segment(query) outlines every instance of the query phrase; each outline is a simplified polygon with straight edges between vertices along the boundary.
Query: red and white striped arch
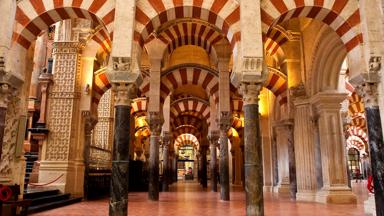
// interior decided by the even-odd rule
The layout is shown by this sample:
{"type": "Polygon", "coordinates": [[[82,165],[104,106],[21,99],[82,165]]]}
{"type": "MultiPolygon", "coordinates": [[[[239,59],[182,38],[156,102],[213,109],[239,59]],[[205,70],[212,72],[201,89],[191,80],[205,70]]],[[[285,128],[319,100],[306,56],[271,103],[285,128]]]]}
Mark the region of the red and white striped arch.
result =
{"type": "Polygon", "coordinates": [[[169,27],[163,31],[159,34],[158,38],[166,44],[167,44],[167,54],[171,53],[177,48],[184,45],[195,45],[200,47],[206,50],[206,52],[210,54],[212,50],[214,45],[218,42],[224,38],[219,32],[212,28],[201,23],[193,22],[181,22],[169,27]]]}
{"type": "Polygon", "coordinates": [[[243,100],[241,99],[232,99],[231,102],[230,107],[231,105],[231,111],[235,113],[242,113],[243,109],[243,100]]]}
{"type": "Polygon", "coordinates": [[[176,69],[172,69],[162,73],[161,78],[160,95],[160,99],[162,103],[163,103],[168,95],[179,87],[188,84],[201,86],[207,93],[209,95],[213,96],[214,100],[218,103],[218,91],[219,87],[218,82],[218,74],[217,72],[202,66],[194,65],[195,66],[177,67],[176,69]]]}
{"type": "Polygon", "coordinates": [[[266,53],[270,55],[271,56],[275,54],[287,41],[288,43],[288,39],[285,34],[282,33],[282,32],[275,28],[271,28],[266,34],[263,34],[263,38],[264,46],[266,53]]]}
{"type": "Polygon", "coordinates": [[[240,39],[240,8],[238,2],[233,0],[176,0],[172,1],[166,0],[139,0],[136,5],[136,16],[135,39],[142,47],[150,34],[163,24],[169,21],[177,19],[188,18],[200,19],[206,21],[220,29],[234,47],[240,39]]]}
{"type": "Polygon", "coordinates": [[[359,127],[353,126],[348,128],[348,132],[349,136],[354,136],[358,137],[362,140],[363,140],[365,144],[368,143],[368,137],[365,131],[359,127]]]}
{"type": "Polygon", "coordinates": [[[115,0],[22,0],[17,2],[16,15],[16,22],[13,34],[13,40],[25,48],[28,49],[31,44],[43,30],[45,30],[53,24],[59,21],[74,18],[79,18],[88,19],[107,28],[107,32],[112,32],[115,9],[115,0]]]}
{"type": "Polygon", "coordinates": [[[360,26],[360,18],[358,1],[354,0],[336,0],[318,1],[310,0],[312,1],[294,0],[271,0],[267,1],[262,1],[261,6],[262,28],[264,33],[267,33],[270,27],[293,18],[297,18],[304,17],[316,19],[328,25],[339,35],[347,50],[349,52],[362,43],[362,36],[360,26]]]}
{"type": "Polygon", "coordinates": [[[349,99],[349,106],[348,108],[350,115],[354,115],[356,113],[360,113],[364,112],[364,105],[361,97],[355,92],[353,92],[352,95],[350,95],[348,99],[349,99]]]}
{"type": "Polygon", "coordinates": [[[141,113],[146,113],[147,111],[147,107],[148,101],[147,103],[147,98],[143,97],[141,98],[137,98],[132,100],[131,107],[131,115],[135,115],[141,113]]]}
{"type": "Polygon", "coordinates": [[[279,71],[279,70],[269,67],[269,74],[267,79],[264,84],[264,87],[268,89],[273,92],[276,97],[277,97],[283,93],[287,90],[287,79],[286,75],[279,71]]]}
{"type": "Polygon", "coordinates": [[[111,39],[112,37],[107,31],[105,28],[101,28],[100,30],[93,34],[93,35],[91,38],[91,40],[95,41],[99,45],[102,50],[108,54],[111,52],[112,47],[112,43],[111,39]]]}
{"type": "Polygon", "coordinates": [[[181,135],[184,134],[191,134],[195,136],[196,137],[200,137],[201,135],[201,134],[200,130],[195,127],[191,125],[183,125],[173,130],[173,135],[175,139],[181,135]]]}
{"type": "Polygon", "coordinates": [[[206,119],[208,123],[209,122],[210,112],[209,102],[205,102],[196,98],[185,98],[176,101],[171,104],[170,114],[171,120],[177,119],[179,115],[183,114],[187,114],[204,119],[206,119]]]}
{"type": "Polygon", "coordinates": [[[365,129],[366,127],[366,121],[365,114],[363,113],[355,113],[352,117],[351,126],[355,126],[361,128],[361,129],[365,129]]]}
{"type": "Polygon", "coordinates": [[[349,136],[347,139],[346,144],[347,142],[347,149],[351,148],[355,148],[359,150],[360,152],[362,151],[366,152],[365,144],[363,140],[359,137],[355,136],[349,136]]]}
{"type": "Polygon", "coordinates": [[[199,142],[197,138],[192,134],[180,134],[175,140],[175,146],[179,147],[180,146],[189,145],[193,145],[197,150],[199,147],[199,142]]]}
{"type": "Polygon", "coordinates": [[[171,124],[173,128],[175,128],[179,127],[183,125],[192,125],[196,128],[200,129],[202,126],[202,121],[198,117],[186,115],[179,115],[178,118],[174,119],[171,120],[171,124]]]}

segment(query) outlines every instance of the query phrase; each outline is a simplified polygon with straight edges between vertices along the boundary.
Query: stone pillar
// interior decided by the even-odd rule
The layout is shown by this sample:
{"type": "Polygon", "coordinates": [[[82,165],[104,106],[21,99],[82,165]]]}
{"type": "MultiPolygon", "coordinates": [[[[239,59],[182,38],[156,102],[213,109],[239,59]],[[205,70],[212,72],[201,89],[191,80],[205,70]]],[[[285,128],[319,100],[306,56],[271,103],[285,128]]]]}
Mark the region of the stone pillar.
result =
{"type": "Polygon", "coordinates": [[[367,121],[368,135],[369,145],[370,149],[371,167],[371,171],[373,178],[375,200],[376,214],[378,216],[384,216],[384,148],[383,133],[380,113],[378,101],[378,77],[377,73],[381,68],[381,57],[373,56],[370,60],[370,73],[372,73],[371,77],[366,78],[364,83],[356,89],[359,93],[364,99],[365,111],[367,121]]]}
{"type": "Polygon", "coordinates": [[[217,131],[212,131],[210,134],[209,138],[210,140],[210,161],[211,183],[211,191],[216,192],[217,192],[217,150],[216,148],[218,144],[219,134],[219,132],[217,131]]]}
{"type": "Polygon", "coordinates": [[[163,191],[169,191],[170,177],[170,158],[170,152],[169,150],[170,146],[171,136],[169,132],[164,132],[163,135],[163,142],[162,140],[163,146],[163,181],[162,183],[163,187],[163,191]]]}
{"type": "Polygon", "coordinates": [[[311,101],[315,107],[319,118],[318,122],[322,164],[323,182],[323,186],[316,196],[316,201],[324,203],[357,203],[356,197],[348,186],[348,179],[346,167],[345,148],[341,117],[340,115],[341,103],[348,96],[345,94],[340,94],[333,92],[327,93],[321,92],[312,97],[311,101]]]}
{"type": "Polygon", "coordinates": [[[296,199],[297,187],[296,161],[295,156],[294,136],[294,133],[293,120],[288,120],[287,125],[288,123],[288,135],[287,140],[288,138],[288,143],[289,171],[290,194],[290,196],[292,199],[296,199]]]}
{"type": "Polygon", "coordinates": [[[97,120],[90,115],[92,114],[88,111],[83,111],[82,114],[84,121],[84,150],[83,154],[85,168],[84,175],[84,195],[86,199],[88,195],[89,182],[88,181],[89,173],[90,153],[90,147],[92,143],[92,131],[94,128],[97,122],[97,120]]]}
{"type": "Polygon", "coordinates": [[[313,132],[313,126],[311,114],[311,107],[309,99],[305,97],[296,98],[294,102],[295,109],[294,118],[294,145],[295,151],[296,169],[301,171],[297,173],[297,190],[296,199],[303,201],[315,201],[317,188],[316,169],[316,154],[315,156],[316,147],[314,141],[313,132]]]}
{"type": "Polygon", "coordinates": [[[127,215],[128,211],[128,193],[129,171],[129,154],[130,136],[126,136],[130,131],[130,121],[131,101],[135,94],[136,88],[135,84],[129,83],[116,83],[115,81],[112,85],[112,90],[114,91],[115,99],[115,117],[114,136],[112,158],[111,195],[109,206],[109,215],[113,216],[118,215],[127,215]]]}
{"type": "Polygon", "coordinates": [[[263,84],[260,83],[242,83],[241,88],[244,104],[243,108],[244,114],[244,126],[245,148],[244,150],[245,154],[245,172],[246,210],[247,215],[252,216],[260,216],[264,215],[263,196],[263,170],[262,147],[262,140],[260,130],[258,97],[263,84]]]}
{"type": "Polygon", "coordinates": [[[0,57],[8,56],[7,55],[11,46],[12,37],[13,29],[15,21],[16,7],[17,2],[13,0],[2,0],[1,4],[0,5],[0,14],[2,14],[4,18],[0,20],[0,24],[2,27],[2,33],[0,36],[0,57]]]}
{"type": "Polygon", "coordinates": [[[289,165],[288,144],[288,125],[287,125],[282,122],[277,122],[274,128],[276,131],[277,160],[278,168],[278,183],[276,189],[275,187],[276,192],[284,194],[288,194],[289,192],[289,165]]]}
{"type": "Polygon", "coordinates": [[[149,112],[149,116],[148,116],[151,134],[150,137],[150,146],[149,169],[149,183],[148,196],[150,200],[154,201],[158,201],[159,199],[159,151],[160,135],[162,127],[163,121],[161,114],[162,113],[156,112],[149,112]]]}
{"type": "MultiPolygon", "coordinates": [[[[77,42],[54,42],[53,57],[54,55],[53,72],[53,84],[49,94],[47,116],[47,127],[49,130],[47,145],[43,146],[41,161],[39,171],[39,182],[49,182],[58,177],[62,176],[60,180],[51,185],[64,192],[68,192],[76,196],[82,196],[83,192],[83,185],[78,183],[83,181],[84,164],[77,159],[77,144],[76,140],[80,140],[77,132],[80,130],[81,113],[79,113],[81,92],[80,79],[81,68],[80,67],[80,54],[84,44],[77,42]]],[[[46,112],[44,106],[42,112],[46,112]]],[[[40,117],[44,119],[44,114],[40,117]]],[[[41,119],[41,123],[45,120],[41,119]]]]}
{"type": "Polygon", "coordinates": [[[200,145],[201,157],[201,183],[203,188],[207,188],[207,154],[208,146],[204,145],[202,145],[201,147],[200,145]]]}
{"type": "Polygon", "coordinates": [[[0,83],[0,159],[1,161],[2,152],[3,140],[4,136],[6,116],[9,98],[11,89],[10,89],[9,85],[8,85],[4,83],[0,83]]]}
{"type": "Polygon", "coordinates": [[[219,125],[220,133],[220,137],[219,141],[220,145],[220,183],[221,189],[220,193],[221,197],[221,200],[228,201],[230,200],[230,192],[229,171],[229,153],[227,132],[230,128],[231,126],[231,116],[230,112],[220,112],[219,125]]]}

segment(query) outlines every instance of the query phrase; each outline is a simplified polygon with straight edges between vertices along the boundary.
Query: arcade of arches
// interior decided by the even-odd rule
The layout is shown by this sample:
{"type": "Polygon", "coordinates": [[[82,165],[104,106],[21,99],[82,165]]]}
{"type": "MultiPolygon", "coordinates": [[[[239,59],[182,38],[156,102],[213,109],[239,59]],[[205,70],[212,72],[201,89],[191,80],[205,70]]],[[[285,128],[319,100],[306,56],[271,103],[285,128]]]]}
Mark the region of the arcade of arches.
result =
{"type": "Polygon", "coordinates": [[[0,185],[18,185],[23,193],[48,186],[75,197],[90,198],[105,195],[109,196],[109,215],[126,215],[131,204],[128,200],[128,191],[147,191],[149,200],[158,201],[161,191],[167,191],[179,181],[198,181],[201,186],[219,194],[219,199],[231,202],[230,192],[233,185],[239,185],[245,193],[244,215],[264,215],[263,194],[285,194],[298,202],[356,205],[358,199],[351,186],[354,178],[368,179],[373,188],[364,204],[366,213],[384,216],[384,149],[382,123],[384,105],[381,73],[384,48],[383,19],[383,2],[379,0],[337,0],[315,1],[290,0],[49,0],[1,0],[0,13],[4,16],[0,21],[0,185]]]}

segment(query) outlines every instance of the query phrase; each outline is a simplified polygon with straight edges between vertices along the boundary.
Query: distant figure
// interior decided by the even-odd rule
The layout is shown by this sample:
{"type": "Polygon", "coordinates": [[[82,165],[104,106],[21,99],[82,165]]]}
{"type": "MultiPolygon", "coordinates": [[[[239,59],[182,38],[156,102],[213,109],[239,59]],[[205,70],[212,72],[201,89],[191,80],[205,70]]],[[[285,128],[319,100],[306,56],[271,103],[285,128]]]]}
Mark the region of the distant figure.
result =
{"type": "Polygon", "coordinates": [[[362,179],[361,181],[361,175],[360,170],[361,169],[357,168],[355,169],[355,173],[356,183],[357,183],[359,179],[361,183],[362,179]]]}

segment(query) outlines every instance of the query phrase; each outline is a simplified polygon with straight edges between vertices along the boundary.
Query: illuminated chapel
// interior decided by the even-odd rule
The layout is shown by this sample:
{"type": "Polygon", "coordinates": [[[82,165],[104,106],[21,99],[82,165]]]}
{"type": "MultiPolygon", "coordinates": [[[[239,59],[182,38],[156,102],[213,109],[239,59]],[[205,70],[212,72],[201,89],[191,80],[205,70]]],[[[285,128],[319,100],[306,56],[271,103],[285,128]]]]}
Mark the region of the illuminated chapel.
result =
{"type": "Polygon", "coordinates": [[[0,215],[91,215],[95,216],[156,215],[232,215],[262,216],[267,215],[359,215],[384,216],[384,146],[383,135],[384,97],[384,78],[381,74],[384,54],[384,1],[376,0],[0,0],[0,215]]]}

